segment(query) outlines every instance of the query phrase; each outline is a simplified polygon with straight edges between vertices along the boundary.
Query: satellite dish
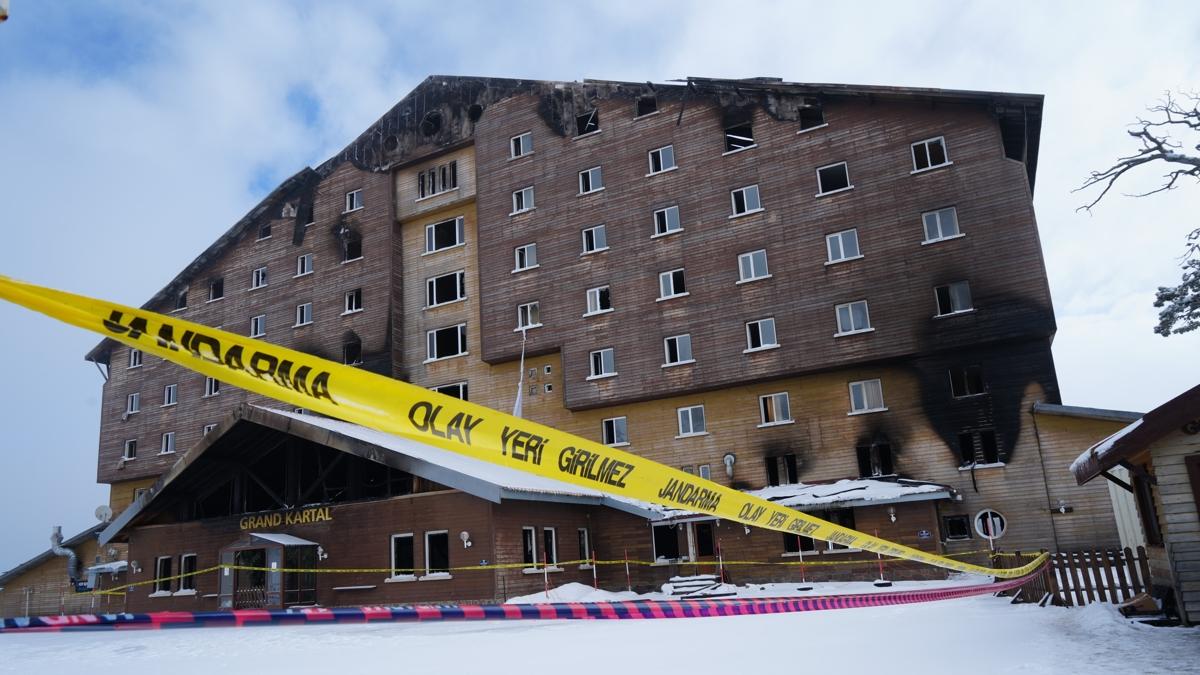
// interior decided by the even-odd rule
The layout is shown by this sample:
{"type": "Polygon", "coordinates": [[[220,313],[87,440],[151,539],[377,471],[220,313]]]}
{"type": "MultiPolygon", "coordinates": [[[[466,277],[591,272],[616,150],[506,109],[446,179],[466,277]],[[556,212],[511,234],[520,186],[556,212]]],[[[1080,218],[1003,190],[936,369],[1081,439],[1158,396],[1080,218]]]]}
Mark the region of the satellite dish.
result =
{"type": "Polygon", "coordinates": [[[100,505],[95,509],[94,514],[98,520],[104,523],[111,521],[113,514],[112,509],[107,505],[100,505]]]}

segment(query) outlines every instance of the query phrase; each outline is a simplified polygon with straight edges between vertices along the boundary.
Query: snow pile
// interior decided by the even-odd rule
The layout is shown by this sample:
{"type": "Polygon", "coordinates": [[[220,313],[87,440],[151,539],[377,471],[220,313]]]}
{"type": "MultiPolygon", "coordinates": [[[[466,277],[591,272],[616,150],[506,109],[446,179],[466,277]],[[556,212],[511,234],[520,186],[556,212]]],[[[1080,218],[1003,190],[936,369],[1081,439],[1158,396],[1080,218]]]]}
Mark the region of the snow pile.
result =
{"type": "Polygon", "coordinates": [[[534,604],[580,602],[615,602],[641,599],[645,598],[637,593],[608,591],[601,589],[596,589],[590,586],[575,582],[573,582],[550,589],[549,593],[541,592],[529,595],[510,598],[506,604],[534,604]]]}
{"type": "Polygon", "coordinates": [[[949,497],[952,489],[943,485],[902,479],[891,481],[871,479],[844,479],[834,483],[822,484],[794,484],[774,486],[754,491],[746,491],[750,495],[773,501],[783,506],[796,507],[806,507],[843,504],[849,502],[869,502],[890,501],[921,494],[933,496],[941,493],[949,497]]]}

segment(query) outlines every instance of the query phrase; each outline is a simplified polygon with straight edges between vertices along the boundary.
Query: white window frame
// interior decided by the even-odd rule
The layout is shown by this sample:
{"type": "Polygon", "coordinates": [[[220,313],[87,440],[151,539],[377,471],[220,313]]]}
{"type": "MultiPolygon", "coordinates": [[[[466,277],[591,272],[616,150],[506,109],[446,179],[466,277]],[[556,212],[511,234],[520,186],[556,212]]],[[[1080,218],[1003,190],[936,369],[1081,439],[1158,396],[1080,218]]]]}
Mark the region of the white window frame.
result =
{"type": "Polygon", "coordinates": [[[425,227],[425,249],[422,255],[429,255],[460,247],[465,245],[465,219],[461,216],[457,216],[456,218],[444,219],[432,223],[428,223],[425,227]],[[447,246],[436,248],[436,234],[437,228],[452,222],[454,223],[455,243],[447,246]]]}
{"type": "Polygon", "coordinates": [[[203,426],[202,431],[202,436],[205,436],[214,430],[218,425],[215,423],[211,423],[203,426]]]}
{"type": "Polygon", "coordinates": [[[921,244],[926,245],[961,238],[965,236],[961,229],[961,225],[957,215],[957,210],[955,206],[950,206],[922,213],[922,229],[924,238],[921,244]],[[948,212],[953,214],[954,234],[946,235],[944,224],[943,214],[948,212]],[[935,219],[938,236],[933,238],[929,238],[929,224],[926,220],[931,216],[935,219]]]}
{"type": "MultiPolygon", "coordinates": [[[[777,326],[774,317],[765,317],[763,318],[745,322],[745,330],[747,347],[742,353],[752,353],[779,348],[780,344],[778,338],[777,326]],[[775,341],[772,343],[764,343],[756,347],[752,345],[750,325],[761,325],[769,321],[775,341]]],[[[759,331],[760,342],[763,337],[763,333],[760,326],[759,331]]]]}
{"type": "Polygon", "coordinates": [[[344,209],[343,213],[347,213],[359,210],[364,207],[362,196],[362,189],[357,189],[345,193],[344,209]]]}
{"type": "Polygon", "coordinates": [[[513,216],[534,210],[536,206],[534,190],[534,186],[528,186],[512,192],[512,212],[508,215],[513,216]],[[520,195],[522,204],[518,209],[518,195],[520,195]]]}
{"type": "Polygon", "coordinates": [[[660,209],[656,209],[653,213],[654,229],[651,239],[669,236],[684,231],[678,205],[672,205],[660,209]],[[670,228],[671,221],[670,212],[674,212],[674,220],[678,227],[670,228]],[[659,226],[659,214],[663,214],[662,219],[664,230],[660,231],[659,226]]]}
{"type": "Polygon", "coordinates": [[[648,151],[648,172],[646,178],[675,170],[678,168],[672,143],[667,145],[648,151]],[[670,164],[669,166],[663,161],[664,151],[669,151],[670,155],[670,164]],[[658,163],[660,168],[655,169],[655,158],[656,152],[658,155],[658,163]]]}
{"type": "Polygon", "coordinates": [[[586,293],[587,310],[582,317],[587,317],[610,313],[613,311],[611,293],[611,289],[609,285],[605,285],[588,289],[586,293]],[[601,307],[602,291],[608,290],[608,297],[609,305],[606,309],[601,307]]]}
{"type": "Polygon", "coordinates": [[[529,131],[511,137],[509,143],[510,159],[516,159],[530,155],[534,153],[532,133],[529,131]]]}
{"type": "Polygon", "coordinates": [[[176,405],[178,402],[178,383],[173,383],[164,386],[163,395],[163,402],[161,407],[167,407],[176,405]]]}
{"type": "Polygon", "coordinates": [[[849,229],[836,232],[826,235],[827,262],[824,264],[829,265],[860,259],[864,257],[857,232],[857,228],[849,228],[849,229]],[[845,255],[846,251],[846,234],[852,234],[854,245],[857,253],[851,256],[845,255]],[[834,257],[834,248],[833,243],[836,239],[839,257],[834,257]]]}
{"type": "Polygon", "coordinates": [[[665,301],[690,295],[690,292],[686,290],[686,283],[685,268],[678,268],[659,273],[659,288],[660,294],[656,301],[665,301]],[[680,279],[683,284],[684,290],[680,291],[675,287],[675,273],[680,273],[680,279]],[[666,293],[668,282],[670,287],[670,293],[666,293]]]}
{"type": "Polygon", "coordinates": [[[429,309],[464,301],[467,300],[465,278],[465,270],[459,270],[426,278],[426,302],[425,309],[429,309]],[[430,305],[430,299],[437,300],[436,293],[436,281],[449,276],[455,277],[455,298],[448,300],[434,302],[430,305]]]}
{"type": "Polygon", "coordinates": [[[626,416],[617,416],[619,417],[606,418],[602,420],[602,443],[611,447],[623,447],[629,445],[628,436],[628,424],[626,416]],[[623,436],[625,440],[617,440],[623,436]],[[618,433],[619,426],[622,433],[618,433]],[[610,429],[611,427],[612,433],[610,438],[610,429]]]}
{"type": "Polygon", "coordinates": [[[162,433],[160,441],[160,455],[171,454],[175,453],[175,432],[171,431],[162,433]]]}
{"type": "Polygon", "coordinates": [[[124,441],[122,452],[122,461],[131,461],[137,459],[137,449],[138,443],[137,439],[128,439],[124,441]]]}
{"type": "Polygon", "coordinates": [[[127,402],[125,412],[126,415],[135,414],[140,412],[140,392],[135,392],[127,395],[127,402]]]}
{"type": "Polygon", "coordinates": [[[225,296],[224,291],[224,277],[218,277],[220,278],[213,279],[209,281],[209,289],[207,303],[215,302],[224,299],[225,296]],[[218,296],[214,296],[215,286],[219,281],[221,288],[221,294],[218,296]]]}
{"type": "Polygon", "coordinates": [[[530,564],[531,566],[523,569],[527,570],[538,571],[538,567],[540,561],[538,554],[539,545],[537,528],[533,526],[522,526],[522,564],[530,564]],[[524,556],[525,539],[526,533],[529,533],[530,551],[532,558],[532,563],[525,563],[524,556]]]}
{"type": "Polygon", "coordinates": [[[306,326],[313,323],[313,311],[312,302],[307,302],[296,306],[295,315],[295,320],[294,328],[306,326]]]}
{"type": "Polygon", "coordinates": [[[771,278],[772,274],[769,271],[769,265],[766,249],[759,249],[738,255],[738,269],[739,279],[737,284],[743,284],[766,279],[771,278]],[[761,253],[762,267],[762,273],[758,275],[756,270],[755,257],[755,256],[761,253]],[[745,275],[749,270],[750,276],[745,275]]]}
{"type": "Polygon", "coordinates": [[[883,397],[882,384],[879,378],[865,380],[853,381],[848,384],[850,400],[850,411],[847,415],[856,415],[887,411],[888,409],[883,397]],[[873,384],[877,390],[879,399],[879,406],[875,407],[870,407],[870,391],[867,386],[873,384]],[[856,387],[861,390],[861,397],[863,401],[864,407],[860,408],[855,408],[855,391],[856,387]]]}
{"type": "Polygon", "coordinates": [[[250,333],[249,337],[258,338],[265,335],[265,323],[266,315],[264,314],[252,316],[250,333]]]}
{"type": "Polygon", "coordinates": [[[818,187],[818,191],[815,196],[820,197],[836,194],[854,189],[854,186],[849,176],[848,165],[847,161],[841,161],[817,167],[816,172],[818,187]],[[821,170],[832,168],[838,166],[845,166],[846,182],[847,186],[827,191],[823,189],[821,174],[821,170]]]}
{"type": "Polygon", "coordinates": [[[269,281],[267,266],[262,266],[252,270],[252,282],[249,290],[254,290],[268,286],[269,281]]]}
{"type": "Polygon", "coordinates": [[[582,544],[582,550],[578,552],[582,554],[581,560],[583,561],[580,565],[580,569],[588,569],[592,568],[593,552],[591,546],[590,533],[587,527],[581,527],[576,529],[578,533],[577,544],[582,544]]]}
{"type": "Polygon", "coordinates": [[[532,242],[514,248],[514,268],[511,273],[517,273],[541,267],[537,260],[537,246],[536,242],[532,242]],[[525,266],[521,266],[521,253],[525,251],[525,266]],[[529,264],[531,256],[533,263],[529,264]],[[532,251],[532,256],[528,255],[532,251]]]}
{"type": "Polygon", "coordinates": [[[678,433],[675,437],[678,439],[708,435],[705,407],[702,403],[697,405],[685,406],[677,408],[677,429],[678,433]],[[696,418],[692,412],[699,409],[699,420],[702,427],[700,431],[695,431],[696,423],[696,418]],[[685,432],[684,426],[685,414],[688,428],[685,432]]]}
{"type": "Polygon", "coordinates": [[[944,136],[939,136],[922,140],[911,144],[910,148],[910,152],[913,168],[910,174],[917,174],[952,165],[953,163],[949,157],[947,145],[944,136]],[[933,165],[929,151],[929,145],[934,143],[941,145],[942,152],[945,162],[933,165]],[[922,146],[924,149],[926,160],[930,164],[922,169],[917,166],[917,150],[918,146],[922,146]]]}
{"type": "Polygon", "coordinates": [[[313,273],[313,253],[307,253],[296,257],[296,273],[293,278],[297,278],[309,275],[313,273]]]}
{"type": "Polygon", "coordinates": [[[703,464],[697,466],[697,476],[703,479],[707,480],[711,480],[711,464],[703,464]]]}
{"type": "Polygon", "coordinates": [[[605,251],[609,249],[607,241],[607,233],[605,224],[600,224],[581,230],[582,244],[582,251],[580,255],[583,256],[605,251]],[[592,233],[592,248],[589,248],[589,233],[592,233]],[[597,246],[596,242],[603,240],[603,246],[597,246]],[[599,238],[595,235],[599,232],[599,238]]]}
{"type": "Polygon", "coordinates": [[[469,392],[468,381],[457,382],[429,387],[431,391],[462,400],[469,400],[469,392]],[[457,394],[446,391],[457,387],[457,394]]]}
{"type": "Polygon", "coordinates": [[[759,405],[760,421],[757,428],[763,428],[791,424],[795,423],[790,408],[790,392],[784,391],[762,395],[758,397],[759,405]],[[768,402],[774,419],[768,421],[768,402]]]}
{"type": "Polygon", "coordinates": [[[220,380],[215,378],[206,376],[203,397],[211,397],[220,394],[220,380]]]}
{"type": "Polygon", "coordinates": [[[468,354],[468,350],[466,330],[466,323],[464,322],[451,326],[447,326],[440,328],[427,331],[427,358],[425,363],[429,363],[464,356],[468,354]],[[458,330],[458,343],[461,351],[457,353],[445,356],[436,356],[433,354],[436,344],[435,334],[441,331],[450,330],[454,329],[458,330]]]}
{"type": "Polygon", "coordinates": [[[582,196],[596,193],[605,190],[601,165],[589,168],[578,172],[578,196],[582,196]],[[585,189],[585,181],[587,184],[587,189],[585,189]]]}
{"type": "Polygon", "coordinates": [[[728,219],[732,219],[764,211],[761,200],[761,195],[758,184],[752,184],[730,191],[731,207],[731,214],[728,219]],[[747,208],[739,212],[737,209],[737,200],[736,195],[741,193],[743,198],[743,205],[747,208]],[[754,208],[749,208],[750,201],[747,197],[752,189],[754,200],[758,205],[754,208]]]}
{"type": "Polygon", "coordinates": [[[143,364],[143,352],[139,349],[135,348],[131,348],[128,353],[128,362],[127,369],[141,368],[143,364]]]}
{"type": "Polygon", "coordinates": [[[977,513],[972,519],[972,524],[975,532],[985,539],[994,540],[1001,538],[1007,533],[1008,525],[1007,518],[1004,514],[993,508],[985,508],[977,513]],[[984,533],[981,527],[981,520],[985,514],[993,514],[987,519],[994,523],[996,519],[991,516],[998,516],[1001,522],[1000,534],[989,535],[984,533]]]}
{"type": "Polygon", "coordinates": [[[159,556],[155,558],[154,569],[154,580],[152,597],[161,597],[171,594],[171,577],[173,576],[170,569],[165,570],[167,574],[163,574],[162,565],[162,561],[167,561],[169,565],[174,561],[173,556],[159,556]]]}
{"type": "Polygon", "coordinates": [[[517,326],[513,332],[519,332],[539,327],[543,325],[540,319],[540,306],[539,301],[526,302],[517,306],[517,326]],[[531,322],[525,323],[526,319],[531,322]]]}
{"type": "Polygon", "coordinates": [[[612,346],[598,350],[594,350],[589,353],[589,376],[585,379],[588,381],[608,378],[617,376],[618,374],[615,363],[615,350],[612,346]],[[608,360],[612,367],[611,371],[605,370],[605,354],[608,353],[608,360]],[[597,366],[596,355],[600,355],[599,372],[597,372],[597,366]]]}
{"type": "Polygon", "coordinates": [[[542,526],[543,551],[546,565],[549,570],[556,570],[558,566],[557,537],[557,531],[555,527],[542,526]],[[547,532],[550,536],[550,546],[548,551],[545,542],[547,532]]]}
{"type": "Polygon", "coordinates": [[[868,302],[865,300],[858,300],[850,302],[839,304],[835,306],[835,320],[837,327],[837,331],[833,337],[840,337],[871,332],[875,330],[871,323],[868,302]],[[866,322],[865,327],[854,327],[854,310],[857,305],[862,305],[863,312],[866,322]],[[843,308],[845,308],[850,323],[849,327],[843,324],[843,308]]]}
{"type": "Polygon", "coordinates": [[[664,361],[661,368],[667,368],[695,363],[690,332],[666,337],[663,341],[664,355],[664,361]],[[678,346],[680,338],[686,338],[688,358],[674,361],[670,361],[670,345],[671,341],[676,341],[676,351],[677,355],[682,355],[682,351],[678,346]]]}
{"type": "Polygon", "coordinates": [[[344,310],[342,315],[347,315],[357,313],[363,311],[363,307],[362,288],[357,288],[344,293],[344,310]]]}
{"type": "Polygon", "coordinates": [[[425,568],[425,574],[421,578],[450,578],[452,574],[448,571],[444,571],[432,572],[430,568],[430,551],[429,540],[432,535],[444,534],[447,535],[447,567],[450,567],[449,553],[451,549],[448,530],[424,531],[424,546],[423,548],[425,568]]]}
{"type": "Polygon", "coordinates": [[[198,556],[194,553],[180,554],[179,561],[178,575],[181,575],[178,580],[178,589],[174,595],[189,595],[196,593],[195,582],[196,576],[195,572],[199,569],[196,563],[198,556]],[[185,562],[189,558],[193,558],[193,574],[190,576],[181,576],[187,574],[185,562]]]}
{"type": "Polygon", "coordinates": [[[942,318],[975,312],[974,298],[970,288],[969,280],[961,280],[960,281],[952,282],[933,287],[933,291],[935,296],[935,313],[934,318],[942,318]],[[970,303],[967,307],[959,309],[954,309],[953,305],[954,301],[953,287],[961,284],[966,286],[968,297],[970,303]],[[951,304],[951,311],[943,313],[937,296],[937,292],[939,288],[947,288],[950,300],[951,304]]]}
{"type": "MultiPolygon", "coordinates": [[[[389,579],[396,580],[414,580],[417,576],[415,566],[415,538],[413,532],[406,532],[393,534],[389,538],[389,548],[390,572],[389,579]],[[396,549],[395,545],[396,539],[407,538],[411,540],[411,547],[414,553],[413,568],[407,572],[397,573],[396,549]]],[[[428,564],[425,569],[428,571],[428,564]]]]}

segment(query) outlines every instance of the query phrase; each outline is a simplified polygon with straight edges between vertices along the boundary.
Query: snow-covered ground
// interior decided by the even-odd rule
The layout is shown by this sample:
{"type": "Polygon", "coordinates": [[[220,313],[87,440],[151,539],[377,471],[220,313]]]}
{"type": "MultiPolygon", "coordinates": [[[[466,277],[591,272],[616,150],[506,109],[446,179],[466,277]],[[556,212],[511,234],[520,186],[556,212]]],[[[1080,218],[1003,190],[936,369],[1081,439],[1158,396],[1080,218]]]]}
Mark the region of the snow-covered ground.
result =
{"type": "Polygon", "coordinates": [[[1155,628],[1126,621],[1109,606],[1099,604],[1073,609],[1009,604],[1006,598],[980,597],[915,605],[793,614],[666,620],[527,621],[224,628],[89,633],[0,635],[0,672],[38,673],[87,672],[168,672],[174,675],[225,673],[354,673],[375,672],[495,674],[563,671],[572,675],[669,672],[742,674],[826,670],[838,673],[958,673],[1197,672],[1200,667],[1200,629],[1155,628]]]}
{"type": "MultiPolygon", "coordinates": [[[[797,583],[775,583],[738,586],[723,584],[715,587],[714,592],[733,594],[727,597],[746,598],[808,597],[827,595],[859,594],[921,590],[988,584],[993,581],[992,577],[967,574],[952,574],[948,580],[926,581],[895,581],[891,587],[879,588],[869,581],[857,582],[823,582],[804,585],[797,583]]],[[[564,602],[605,602],[635,600],[667,600],[672,598],[665,587],[663,592],[638,593],[621,591],[613,592],[573,582],[549,590],[528,595],[510,598],[506,604],[538,604],[564,602]]]]}

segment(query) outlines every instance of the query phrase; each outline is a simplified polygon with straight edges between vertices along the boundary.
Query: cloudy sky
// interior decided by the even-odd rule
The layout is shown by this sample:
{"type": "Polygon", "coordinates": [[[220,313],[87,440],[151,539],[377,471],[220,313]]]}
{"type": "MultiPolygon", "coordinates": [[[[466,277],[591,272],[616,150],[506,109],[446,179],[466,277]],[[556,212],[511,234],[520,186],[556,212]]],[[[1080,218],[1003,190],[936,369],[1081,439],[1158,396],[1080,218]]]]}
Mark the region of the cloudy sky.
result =
{"type": "MultiPolygon", "coordinates": [[[[1200,381],[1200,332],[1165,339],[1154,334],[1153,290],[1177,279],[1183,236],[1200,223],[1200,185],[1141,201],[1113,194],[1091,215],[1075,211],[1085,198],[1071,192],[1089,172],[1134,149],[1123,128],[1168,89],[1200,88],[1200,3],[1091,2],[1084,11],[1046,8],[1054,3],[887,3],[842,10],[827,2],[636,2],[564,3],[475,3],[325,2],[45,2],[10,0],[12,17],[0,30],[0,274],[139,306],[282,179],[337,152],[429,73],[572,80],[588,78],[660,81],[692,75],[722,77],[775,76],[798,82],[872,84],[1042,93],[1047,97],[1035,202],[1059,326],[1054,351],[1065,404],[1136,410],[1151,408],[1200,381]]],[[[12,306],[0,304],[0,570],[45,549],[54,523],[72,534],[92,524],[94,507],[107,501],[107,487],[94,485],[101,376],[82,356],[97,342],[96,336],[12,306]]],[[[1122,190],[1152,187],[1159,171],[1149,171],[1122,190]]]]}

